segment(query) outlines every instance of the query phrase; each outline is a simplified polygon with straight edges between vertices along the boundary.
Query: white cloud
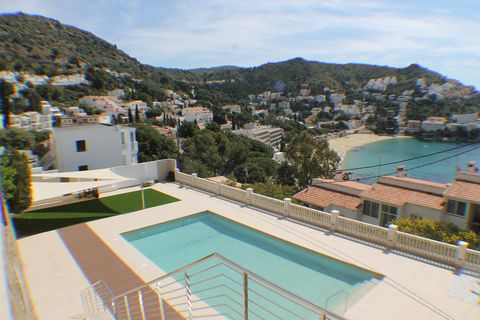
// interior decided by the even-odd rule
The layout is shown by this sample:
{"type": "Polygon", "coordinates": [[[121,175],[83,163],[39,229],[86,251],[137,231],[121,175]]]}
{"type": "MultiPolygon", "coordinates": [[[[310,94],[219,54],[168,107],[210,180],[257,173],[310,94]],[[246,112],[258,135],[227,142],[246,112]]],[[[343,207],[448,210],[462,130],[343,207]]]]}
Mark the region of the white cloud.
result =
{"type": "Polygon", "coordinates": [[[295,1],[279,0],[253,1],[249,0],[165,1],[156,2],[121,0],[97,1],[88,5],[56,1],[27,1],[15,4],[0,0],[0,11],[12,11],[14,7],[29,12],[36,12],[59,19],[63,22],[80,26],[115,43],[131,55],[148,64],[171,67],[196,67],[228,64],[251,65],[298,56],[329,62],[356,62],[402,66],[416,62],[425,63],[429,67],[465,82],[480,86],[480,76],[469,67],[472,61],[480,61],[480,43],[477,36],[480,32],[480,22],[456,13],[457,5],[438,5],[435,10],[421,7],[422,3],[381,1],[377,0],[330,0],[326,1],[304,0],[295,1]]]}

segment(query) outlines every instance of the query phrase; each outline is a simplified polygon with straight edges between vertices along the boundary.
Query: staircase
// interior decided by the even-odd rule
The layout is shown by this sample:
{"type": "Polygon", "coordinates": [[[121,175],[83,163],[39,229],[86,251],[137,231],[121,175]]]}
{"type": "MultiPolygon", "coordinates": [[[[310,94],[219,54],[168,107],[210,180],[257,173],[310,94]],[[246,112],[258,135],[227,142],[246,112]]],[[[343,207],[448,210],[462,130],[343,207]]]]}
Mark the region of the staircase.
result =
{"type": "Polygon", "coordinates": [[[105,285],[101,282],[95,284],[82,292],[85,319],[110,319],[129,320],[140,319],[144,320],[156,319],[160,320],[171,319],[297,319],[343,319],[343,318],[319,307],[287,291],[243,268],[219,254],[214,253],[146,284],[114,297],[105,285]]]}

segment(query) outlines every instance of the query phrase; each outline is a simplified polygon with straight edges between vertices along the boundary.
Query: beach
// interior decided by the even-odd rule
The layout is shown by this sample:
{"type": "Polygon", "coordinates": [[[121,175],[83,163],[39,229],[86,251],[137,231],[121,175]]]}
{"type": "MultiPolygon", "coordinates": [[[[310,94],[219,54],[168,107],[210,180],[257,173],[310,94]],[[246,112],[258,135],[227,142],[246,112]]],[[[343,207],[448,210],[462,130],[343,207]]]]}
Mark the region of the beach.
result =
{"type": "Polygon", "coordinates": [[[328,141],[329,147],[337,153],[341,157],[342,162],[346,154],[350,149],[361,146],[367,144],[385,140],[393,139],[406,138],[411,138],[408,136],[383,136],[372,134],[353,134],[346,136],[332,139],[328,141]]]}

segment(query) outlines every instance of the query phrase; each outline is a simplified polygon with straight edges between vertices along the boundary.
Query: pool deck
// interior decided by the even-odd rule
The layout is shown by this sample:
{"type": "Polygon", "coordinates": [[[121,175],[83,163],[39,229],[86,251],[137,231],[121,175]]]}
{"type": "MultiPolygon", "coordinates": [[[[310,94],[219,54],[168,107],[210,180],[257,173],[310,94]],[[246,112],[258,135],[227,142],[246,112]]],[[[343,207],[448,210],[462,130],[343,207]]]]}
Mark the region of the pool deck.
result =
{"type": "Polygon", "coordinates": [[[380,248],[280,218],[247,206],[173,183],[158,183],[153,188],[182,200],[177,202],[87,223],[22,239],[18,241],[25,265],[25,271],[37,312],[41,319],[68,319],[82,312],[80,292],[98,279],[104,279],[116,294],[166,274],[122,238],[121,233],[193,214],[207,210],[320,253],[384,275],[383,279],[350,307],[344,315],[347,319],[480,319],[480,307],[472,290],[480,292],[479,279],[463,274],[457,275],[451,270],[402,255],[386,252],[380,248]]]}

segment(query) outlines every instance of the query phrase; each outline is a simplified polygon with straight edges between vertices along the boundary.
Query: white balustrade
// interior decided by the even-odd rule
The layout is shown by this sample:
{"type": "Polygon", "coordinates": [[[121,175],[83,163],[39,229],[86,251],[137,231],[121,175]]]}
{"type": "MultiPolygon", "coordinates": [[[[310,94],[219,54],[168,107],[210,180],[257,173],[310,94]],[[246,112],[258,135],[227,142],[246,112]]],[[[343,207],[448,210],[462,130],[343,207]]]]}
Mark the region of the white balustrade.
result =
{"type": "Polygon", "coordinates": [[[388,229],[378,226],[359,221],[354,220],[343,217],[338,217],[336,231],[342,233],[349,235],[354,236],[361,239],[371,241],[379,244],[386,245],[388,241],[388,229]]]}
{"type": "Polygon", "coordinates": [[[452,265],[455,265],[457,246],[450,244],[425,238],[402,232],[397,232],[397,237],[395,245],[396,249],[397,249],[423,257],[452,265]]]}
{"type": "Polygon", "coordinates": [[[261,195],[253,193],[251,196],[251,205],[255,206],[256,207],[283,215],[285,215],[284,206],[284,202],[281,200],[276,199],[261,195]]]}
{"type": "Polygon", "coordinates": [[[398,226],[392,225],[386,228],[343,217],[336,213],[328,213],[292,203],[288,198],[280,200],[254,193],[251,189],[246,191],[225,185],[216,183],[177,171],[175,175],[176,181],[182,183],[255,207],[280,214],[287,217],[319,227],[326,228],[332,231],[344,234],[409,253],[425,258],[460,268],[464,267],[478,272],[480,267],[480,252],[468,249],[465,243],[460,242],[458,246],[421,237],[398,231],[398,226]]]}

